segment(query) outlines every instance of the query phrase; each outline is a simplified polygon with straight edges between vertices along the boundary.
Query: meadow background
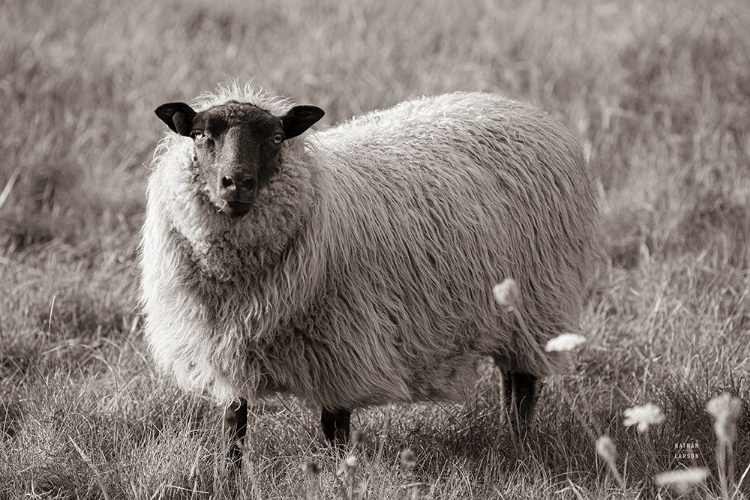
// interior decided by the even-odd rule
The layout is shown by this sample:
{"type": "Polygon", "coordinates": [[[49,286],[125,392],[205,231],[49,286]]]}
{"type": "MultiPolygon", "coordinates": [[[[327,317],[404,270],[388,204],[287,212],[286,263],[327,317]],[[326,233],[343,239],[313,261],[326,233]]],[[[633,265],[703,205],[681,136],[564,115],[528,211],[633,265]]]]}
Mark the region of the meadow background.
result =
{"type": "MultiPolygon", "coordinates": [[[[738,480],[750,462],[750,297],[750,2],[735,0],[452,2],[386,0],[254,1],[139,0],[3,0],[0,18],[0,425],[0,498],[331,498],[366,492],[368,498],[648,498],[673,494],[651,482],[657,472],[693,464],[708,467],[712,475],[695,497],[718,496],[712,422],[704,407],[712,396],[727,391],[744,401],[735,450],[738,480]],[[326,109],[323,127],[415,96],[458,90],[486,90],[533,103],[565,123],[582,142],[600,193],[602,248],[582,322],[588,345],[574,356],[570,372],[547,380],[531,435],[522,445],[511,440],[496,390],[486,389],[467,406],[411,405],[356,412],[353,423],[366,438],[354,451],[358,468],[335,479],[340,457],[323,445],[316,414],[293,399],[270,399],[251,408],[251,448],[241,476],[227,475],[220,440],[222,410],[197,397],[183,395],[155,371],[144,344],[137,300],[137,248],[144,207],[144,185],[153,148],[166,129],[152,112],[162,102],[191,99],[229,76],[326,109]],[[660,405],[667,420],[644,435],[622,425],[622,410],[648,401],[660,405]],[[579,421],[614,440],[626,489],[613,480],[579,421]],[[697,444],[697,460],[675,458],[675,446],[697,444]],[[398,451],[407,447],[416,452],[416,467],[403,468],[398,451]],[[299,465],[312,461],[321,467],[316,476],[299,465]]],[[[750,478],[739,488],[748,495],[750,478]]]]}

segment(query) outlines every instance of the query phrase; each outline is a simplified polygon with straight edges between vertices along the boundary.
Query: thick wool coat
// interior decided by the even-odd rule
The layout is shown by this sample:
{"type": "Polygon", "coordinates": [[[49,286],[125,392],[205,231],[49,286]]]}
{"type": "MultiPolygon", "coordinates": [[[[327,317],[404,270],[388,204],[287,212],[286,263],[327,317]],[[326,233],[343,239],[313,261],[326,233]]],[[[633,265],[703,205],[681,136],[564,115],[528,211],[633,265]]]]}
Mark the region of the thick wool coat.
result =
{"type": "MultiPolygon", "coordinates": [[[[259,193],[250,214],[240,219],[229,218],[207,202],[194,170],[191,140],[170,132],[157,146],[147,190],[147,213],[142,235],[142,301],[146,316],[146,336],[158,365],[172,374],[182,388],[210,395],[220,402],[284,391],[326,408],[351,408],[379,404],[455,397],[466,385],[479,358],[493,355],[504,369],[544,376],[559,362],[541,348],[550,337],[577,330],[594,240],[596,208],[594,191],[581,148],[573,136],[546,114],[520,103],[487,93],[456,93],[410,101],[284,142],[281,169],[259,193]],[[527,328],[493,303],[492,286],[508,276],[517,280],[521,293],[518,310],[527,328]]],[[[249,88],[229,86],[197,99],[197,111],[234,99],[252,103],[280,116],[292,104],[249,88]]]]}

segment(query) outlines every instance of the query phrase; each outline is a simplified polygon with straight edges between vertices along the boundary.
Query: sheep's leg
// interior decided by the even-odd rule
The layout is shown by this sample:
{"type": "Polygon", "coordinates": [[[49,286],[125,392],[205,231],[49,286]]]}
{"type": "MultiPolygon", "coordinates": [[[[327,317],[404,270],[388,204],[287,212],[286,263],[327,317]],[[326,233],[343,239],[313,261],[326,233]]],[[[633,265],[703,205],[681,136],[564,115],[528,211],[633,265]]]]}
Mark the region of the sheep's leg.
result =
{"type": "Polygon", "coordinates": [[[323,408],[321,415],[321,423],[324,434],[330,444],[343,447],[348,443],[350,428],[351,411],[347,409],[340,409],[330,410],[323,408]]]}
{"type": "Polygon", "coordinates": [[[525,433],[529,422],[532,416],[536,398],[536,388],[538,377],[532,374],[507,371],[503,373],[503,383],[506,406],[513,425],[521,436],[525,433]]]}
{"type": "Polygon", "coordinates": [[[241,398],[238,402],[234,402],[229,405],[225,411],[225,422],[227,431],[228,445],[228,457],[232,465],[238,469],[242,467],[242,456],[245,445],[245,441],[247,425],[247,401],[241,398]]]}

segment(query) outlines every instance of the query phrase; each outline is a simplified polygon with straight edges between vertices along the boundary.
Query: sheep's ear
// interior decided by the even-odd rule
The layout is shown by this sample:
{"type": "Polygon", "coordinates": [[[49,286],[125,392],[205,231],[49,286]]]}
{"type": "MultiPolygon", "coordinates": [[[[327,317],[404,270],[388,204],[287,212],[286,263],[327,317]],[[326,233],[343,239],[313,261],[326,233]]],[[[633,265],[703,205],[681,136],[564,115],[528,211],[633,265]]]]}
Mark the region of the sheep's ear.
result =
{"type": "Polygon", "coordinates": [[[181,102],[164,104],[158,107],[155,111],[156,115],[167,124],[172,131],[184,136],[189,136],[192,128],[193,122],[196,112],[188,105],[181,102]]]}
{"type": "Polygon", "coordinates": [[[289,110],[285,115],[281,117],[285,138],[290,139],[303,133],[311,126],[318,121],[324,116],[325,112],[316,106],[306,105],[301,106],[296,106],[289,110]]]}

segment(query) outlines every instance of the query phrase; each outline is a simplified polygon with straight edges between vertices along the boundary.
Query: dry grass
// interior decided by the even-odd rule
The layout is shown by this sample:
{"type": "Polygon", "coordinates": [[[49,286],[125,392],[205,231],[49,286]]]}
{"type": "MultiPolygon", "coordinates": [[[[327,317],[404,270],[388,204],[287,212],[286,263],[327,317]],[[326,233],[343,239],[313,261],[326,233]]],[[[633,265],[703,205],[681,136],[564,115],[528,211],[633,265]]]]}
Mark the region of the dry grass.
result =
{"type": "MultiPolygon", "coordinates": [[[[0,498],[276,498],[357,496],[365,487],[368,498],[643,498],[673,495],[652,481],[654,474],[693,462],[675,457],[675,445],[698,444],[698,464],[712,473],[694,497],[721,495],[712,422],[704,407],[709,399],[724,390],[740,397],[747,410],[750,349],[750,36],[750,7],[745,0],[634,3],[626,1],[516,2],[291,1],[84,1],[54,2],[9,0],[0,19],[0,126],[0,284],[0,498]],[[603,253],[583,320],[588,341],[570,373],[547,381],[533,431],[524,444],[512,443],[497,397],[490,391],[465,408],[428,405],[359,411],[354,422],[367,439],[355,449],[357,467],[336,479],[340,459],[322,444],[313,414],[293,399],[271,399],[252,408],[251,448],[243,475],[229,478],[219,442],[221,411],[205,401],[183,395],[154,371],[143,343],[137,307],[136,250],[149,157],[164,128],[151,111],[164,101],[185,100],[223,80],[227,74],[325,108],[327,125],[413,96],[456,90],[489,90],[534,103],[565,122],[582,139],[600,189],[603,253]],[[651,400],[663,409],[667,420],[644,436],[622,425],[622,410],[651,400]],[[626,490],[612,478],[581,423],[614,440],[626,490]],[[401,467],[398,452],[408,446],[418,456],[414,469],[401,467]],[[318,476],[299,466],[312,460],[321,466],[318,476]]],[[[734,449],[738,479],[750,462],[750,411],[743,412],[734,449]]]]}

